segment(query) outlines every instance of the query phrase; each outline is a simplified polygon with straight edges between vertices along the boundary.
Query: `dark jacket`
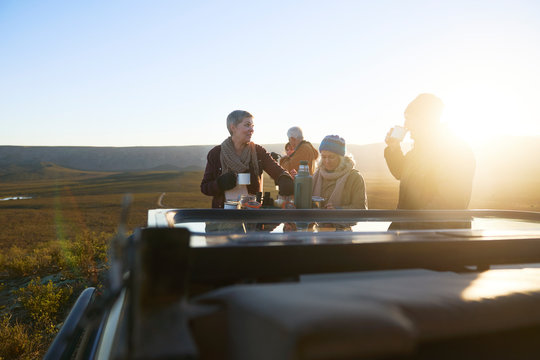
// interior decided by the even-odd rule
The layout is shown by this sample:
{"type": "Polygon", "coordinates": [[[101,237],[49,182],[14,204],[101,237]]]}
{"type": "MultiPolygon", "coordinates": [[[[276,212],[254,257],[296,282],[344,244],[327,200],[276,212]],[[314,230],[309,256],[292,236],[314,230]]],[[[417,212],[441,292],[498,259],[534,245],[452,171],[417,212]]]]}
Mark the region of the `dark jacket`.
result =
{"type": "MultiPolygon", "coordinates": [[[[219,145],[211,149],[207,156],[207,163],[204,175],[201,184],[201,192],[206,195],[213,196],[212,203],[212,208],[224,208],[225,194],[218,186],[217,179],[222,173],[222,169],[220,156],[221,152],[221,146],[219,145]]],[[[256,194],[262,190],[261,182],[263,170],[273,179],[277,182],[278,178],[285,173],[289,176],[286,172],[271,156],[262,146],[256,144],[255,146],[259,170],[259,174],[255,174],[253,168],[248,169],[251,174],[251,184],[246,187],[250,194],[256,194]]]]}
{"type": "Polygon", "coordinates": [[[473,179],[476,165],[473,152],[467,144],[452,136],[439,136],[433,143],[422,146],[415,145],[405,156],[399,147],[394,148],[386,147],[384,154],[388,167],[394,177],[400,181],[398,209],[467,209],[471,196],[473,179]]]}

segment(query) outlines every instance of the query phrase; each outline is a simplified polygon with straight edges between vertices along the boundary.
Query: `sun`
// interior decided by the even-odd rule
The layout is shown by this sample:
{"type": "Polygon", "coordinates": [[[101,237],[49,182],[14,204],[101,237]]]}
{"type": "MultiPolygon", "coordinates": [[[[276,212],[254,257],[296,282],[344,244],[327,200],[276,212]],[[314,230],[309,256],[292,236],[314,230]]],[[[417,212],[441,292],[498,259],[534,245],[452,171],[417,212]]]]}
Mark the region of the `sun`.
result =
{"type": "Polygon", "coordinates": [[[444,67],[446,71],[438,75],[431,84],[435,86],[433,92],[442,99],[445,104],[442,121],[473,146],[496,136],[540,136],[540,108],[537,104],[540,97],[540,71],[531,57],[521,56],[517,53],[503,53],[493,51],[501,46],[478,45],[465,52],[457,52],[444,67]]]}
{"type": "Polygon", "coordinates": [[[526,136],[539,135],[538,125],[540,118],[537,108],[533,108],[533,103],[526,103],[519,93],[514,93],[501,89],[477,86],[474,94],[465,92],[458,95],[449,96],[444,100],[446,105],[442,120],[452,130],[460,137],[467,141],[471,146],[480,145],[497,136],[515,135],[526,136]]]}
{"type": "Polygon", "coordinates": [[[481,144],[497,134],[500,130],[500,124],[505,120],[500,116],[495,116],[488,113],[485,108],[486,100],[475,99],[473,102],[470,98],[458,98],[445,101],[447,104],[443,115],[442,120],[457,136],[465,140],[472,146],[481,144]]]}

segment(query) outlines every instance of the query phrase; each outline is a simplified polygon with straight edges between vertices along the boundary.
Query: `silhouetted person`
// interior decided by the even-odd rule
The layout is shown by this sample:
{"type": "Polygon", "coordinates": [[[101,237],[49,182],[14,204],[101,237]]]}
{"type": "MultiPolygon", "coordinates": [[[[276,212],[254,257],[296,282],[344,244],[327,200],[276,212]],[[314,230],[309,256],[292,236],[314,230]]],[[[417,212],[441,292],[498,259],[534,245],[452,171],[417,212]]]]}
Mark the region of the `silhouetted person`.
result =
{"type": "Polygon", "coordinates": [[[398,209],[467,209],[470,200],[475,167],[475,161],[473,153],[468,145],[451,134],[447,128],[440,123],[440,118],[444,104],[439,98],[431,94],[421,94],[406,107],[404,114],[405,120],[404,127],[409,131],[414,143],[412,150],[404,155],[400,145],[401,140],[392,137],[390,129],[385,140],[387,145],[384,154],[388,167],[393,176],[400,181],[398,209]]]}

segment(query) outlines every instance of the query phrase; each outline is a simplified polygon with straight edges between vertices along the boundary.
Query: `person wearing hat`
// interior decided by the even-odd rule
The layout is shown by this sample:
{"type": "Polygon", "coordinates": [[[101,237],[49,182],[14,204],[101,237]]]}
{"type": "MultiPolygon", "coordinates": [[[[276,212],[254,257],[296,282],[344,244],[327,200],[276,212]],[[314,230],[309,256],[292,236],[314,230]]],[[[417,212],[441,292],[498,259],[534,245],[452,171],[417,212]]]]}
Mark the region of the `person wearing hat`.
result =
{"type": "Polygon", "coordinates": [[[346,145],[344,139],[336,135],[328,135],[322,141],[319,147],[320,156],[319,165],[313,176],[313,196],[318,196],[323,198],[322,207],[329,209],[367,209],[367,199],[364,179],[358,171],[354,169],[355,163],[351,156],[346,156],[346,145]]]}
{"type": "Polygon", "coordinates": [[[470,200],[475,167],[475,160],[473,152],[467,144],[456,137],[441,123],[440,119],[444,105],[441,99],[432,94],[425,93],[417,96],[407,107],[404,113],[405,120],[404,127],[410,132],[410,136],[414,142],[413,148],[404,155],[401,149],[401,139],[392,136],[392,129],[388,133],[385,140],[387,145],[384,154],[389,170],[396,179],[400,180],[398,209],[467,209],[470,200]]]}

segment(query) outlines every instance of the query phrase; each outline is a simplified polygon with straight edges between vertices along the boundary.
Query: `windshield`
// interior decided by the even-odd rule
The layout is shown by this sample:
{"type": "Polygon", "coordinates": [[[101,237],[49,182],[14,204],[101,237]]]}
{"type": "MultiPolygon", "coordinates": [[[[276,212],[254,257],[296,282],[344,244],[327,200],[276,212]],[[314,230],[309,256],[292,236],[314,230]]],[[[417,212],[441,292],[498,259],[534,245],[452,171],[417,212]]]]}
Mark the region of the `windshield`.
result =
{"type": "Polygon", "coordinates": [[[217,210],[169,210],[164,213],[169,227],[186,228],[192,233],[191,246],[206,246],[236,243],[307,243],[311,244],[333,242],[344,242],[353,243],[421,239],[431,240],[471,239],[524,238],[537,237],[540,233],[540,220],[538,214],[525,212],[497,211],[385,211],[370,210],[348,211],[294,210],[239,210],[235,211],[217,210]]]}

